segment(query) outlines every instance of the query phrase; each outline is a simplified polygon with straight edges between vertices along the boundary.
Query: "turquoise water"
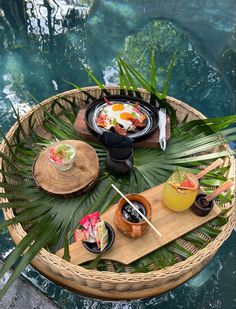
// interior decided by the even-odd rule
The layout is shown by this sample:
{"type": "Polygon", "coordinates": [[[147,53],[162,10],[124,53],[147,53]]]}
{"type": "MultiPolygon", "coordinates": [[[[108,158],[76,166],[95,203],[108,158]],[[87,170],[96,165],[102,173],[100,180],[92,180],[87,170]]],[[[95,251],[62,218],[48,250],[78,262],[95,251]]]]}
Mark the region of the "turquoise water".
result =
{"type": "MultiPolygon", "coordinates": [[[[155,48],[158,68],[157,76],[160,86],[173,53],[177,50],[178,58],[170,81],[169,94],[185,102],[199,110],[209,117],[235,114],[236,89],[235,44],[235,5],[233,0],[218,1],[208,0],[204,1],[144,0],[129,1],[111,0],[62,0],[48,1],[44,0],[12,1],[0,0],[0,124],[6,133],[15,120],[12,114],[12,103],[22,115],[36,103],[54,94],[72,88],[66,81],[70,81],[80,86],[93,85],[82,66],[90,66],[98,78],[108,84],[117,82],[117,69],[114,58],[119,54],[148,77],[151,50],[155,48]]],[[[236,235],[234,231],[209,265],[198,275],[173,291],[154,298],[129,302],[105,302],[83,297],[60,288],[43,277],[29,266],[23,275],[38,287],[62,308],[229,308],[236,307],[235,278],[236,235]]],[[[3,258],[13,248],[8,234],[1,235],[0,242],[1,254],[3,258]]]]}

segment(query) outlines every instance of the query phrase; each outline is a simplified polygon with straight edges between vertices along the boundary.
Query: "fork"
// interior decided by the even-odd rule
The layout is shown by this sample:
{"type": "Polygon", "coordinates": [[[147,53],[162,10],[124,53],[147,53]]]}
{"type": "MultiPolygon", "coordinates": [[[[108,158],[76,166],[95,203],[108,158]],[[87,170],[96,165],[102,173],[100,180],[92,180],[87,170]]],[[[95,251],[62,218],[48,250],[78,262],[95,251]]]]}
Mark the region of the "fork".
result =
{"type": "Polygon", "coordinates": [[[166,149],[166,109],[164,108],[160,108],[159,113],[159,124],[158,122],[159,130],[159,141],[161,149],[164,150],[166,149]]]}

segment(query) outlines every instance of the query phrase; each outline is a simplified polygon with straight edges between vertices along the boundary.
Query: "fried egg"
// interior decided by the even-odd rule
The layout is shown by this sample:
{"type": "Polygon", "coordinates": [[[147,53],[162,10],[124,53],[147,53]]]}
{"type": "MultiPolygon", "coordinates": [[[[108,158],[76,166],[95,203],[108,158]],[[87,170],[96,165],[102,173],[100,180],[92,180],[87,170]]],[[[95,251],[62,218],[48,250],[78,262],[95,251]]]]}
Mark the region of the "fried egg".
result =
{"type": "Polygon", "coordinates": [[[117,123],[121,125],[122,125],[125,130],[128,130],[132,123],[129,119],[131,118],[135,118],[139,119],[141,115],[141,114],[136,107],[135,107],[131,104],[127,104],[115,103],[117,104],[107,105],[103,109],[101,113],[106,115],[107,120],[109,120],[111,125],[115,125],[117,123]]]}
{"type": "Polygon", "coordinates": [[[120,115],[119,115],[115,118],[118,124],[122,125],[125,130],[128,130],[129,128],[132,124],[132,122],[128,120],[122,120],[124,119],[120,118],[120,115]]]}

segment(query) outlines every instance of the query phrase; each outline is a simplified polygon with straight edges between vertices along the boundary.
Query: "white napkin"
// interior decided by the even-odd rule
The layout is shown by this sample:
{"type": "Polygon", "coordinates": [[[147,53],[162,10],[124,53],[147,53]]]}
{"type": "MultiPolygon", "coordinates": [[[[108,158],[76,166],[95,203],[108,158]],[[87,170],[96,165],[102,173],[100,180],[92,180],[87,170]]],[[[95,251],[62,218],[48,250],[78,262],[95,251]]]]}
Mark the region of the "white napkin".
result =
{"type": "Polygon", "coordinates": [[[166,110],[162,108],[161,108],[158,113],[159,115],[159,121],[158,125],[159,127],[159,141],[161,149],[164,150],[166,149],[166,110]]]}

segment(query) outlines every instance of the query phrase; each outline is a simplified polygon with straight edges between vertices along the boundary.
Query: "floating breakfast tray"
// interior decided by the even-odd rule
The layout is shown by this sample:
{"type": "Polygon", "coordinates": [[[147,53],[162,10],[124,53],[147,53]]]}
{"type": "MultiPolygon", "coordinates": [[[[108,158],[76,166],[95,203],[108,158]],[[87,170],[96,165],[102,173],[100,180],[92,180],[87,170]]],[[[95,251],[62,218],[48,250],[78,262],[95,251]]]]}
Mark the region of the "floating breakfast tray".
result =
{"type": "MultiPolygon", "coordinates": [[[[151,228],[140,238],[135,240],[127,237],[117,230],[114,223],[114,215],[117,204],[112,206],[101,216],[103,220],[111,224],[115,232],[115,240],[111,249],[103,254],[102,258],[120,262],[126,265],[142,257],[185,234],[201,225],[219,215],[221,211],[219,207],[215,204],[211,212],[206,217],[200,217],[196,215],[189,209],[183,212],[178,213],[170,210],[163,204],[162,200],[163,184],[158,186],[157,186],[143,192],[140,194],[147,198],[152,206],[152,222],[162,235],[160,238],[151,228]]],[[[70,262],[74,264],[80,264],[87,261],[93,260],[97,255],[87,251],[83,246],[81,240],[70,245],[70,254],[71,258],[70,262]]],[[[61,249],[55,254],[62,257],[65,249],[61,249]]]]}
{"type": "MultiPolygon", "coordinates": [[[[152,270],[148,272],[130,273],[127,267],[123,273],[115,272],[113,268],[108,266],[108,271],[101,271],[78,266],[56,256],[44,248],[34,258],[31,263],[38,271],[53,281],[68,289],[75,291],[80,294],[84,294],[94,298],[122,300],[153,297],[175,288],[198,273],[206,266],[232,233],[235,227],[236,219],[236,207],[235,198],[228,204],[223,205],[223,209],[230,207],[227,223],[223,226],[220,234],[216,237],[211,237],[207,246],[202,249],[191,246],[186,248],[193,254],[188,258],[176,263],[171,266],[159,269],[152,263],[152,270]]],[[[44,109],[47,110],[55,106],[55,100],[64,105],[66,110],[71,110],[71,102],[75,102],[80,108],[84,108],[84,101],[88,98],[84,92],[97,98],[101,97],[101,89],[97,86],[86,87],[83,91],[77,89],[73,89],[49,98],[39,104],[26,113],[9,131],[6,136],[6,140],[11,144],[15,144],[18,134],[19,126],[23,126],[27,136],[31,130],[30,119],[36,119],[37,129],[37,133],[42,136],[47,137],[43,128],[45,117],[44,109]]],[[[176,111],[177,119],[180,123],[187,117],[188,121],[205,118],[200,112],[185,103],[180,101],[175,98],[167,96],[167,101],[176,111]]],[[[229,150],[229,146],[226,144],[210,150],[209,153],[213,154],[217,151],[227,151],[228,155],[223,158],[225,166],[229,167],[224,175],[228,178],[235,179],[235,159],[229,150]]],[[[15,224],[9,227],[9,231],[14,242],[17,244],[28,235],[28,222],[25,224],[15,224]]],[[[15,219],[16,213],[9,203],[9,208],[4,207],[3,210],[5,220],[15,219]]],[[[105,86],[110,93],[120,95],[120,86],[105,86]]],[[[159,222],[154,223],[162,233],[166,230],[161,221],[161,215],[162,211],[157,206],[160,215],[159,222]]],[[[116,238],[111,251],[119,247],[120,234],[116,231],[116,238]]],[[[1,145],[2,152],[8,155],[8,146],[4,139],[1,145]]],[[[149,99],[149,94],[143,89],[138,89],[142,96],[147,102],[149,99]]],[[[75,250],[81,254],[88,253],[85,249],[80,246],[75,250]]],[[[120,246],[123,255],[128,255],[131,251],[125,252],[125,247],[120,246]]],[[[56,107],[55,111],[60,118],[61,116],[61,108],[56,107]]],[[[0,160],[0,169],[5,167],[4,160],[0,160]]],[[[152,233],[151,243],[156,239],[154,233],[152,233]]],[[[97,255],[90,254],[90,258],[94,259],[97,255]]],[[[1,202],[6,203],[4,197],[1,197],[1,202]]],[[[0,192],[5,192],[4,188],[0,188],[0,192]]],[[[183,216],[180,222],[185,221],[183,216]]],[[[142,237],[142,246],[145,243],[142,237]]],[[[186,219],[184,225],[189,223],[186,219]]],[[[113,221],[112,213],[111,215],[111,221],[113,221]]],[[[159,194],[157,190],[154,194],[159,194]]],[[[212,218],[207,216],[207,220],[212,218]]],[[[128,242],[128,237],[124,240],[128,242]]],[[[135,249],[135,253],[140,247],[135,249]]],[[[136,239],[135,244],[139,243],[136,239]]],[[[164,233],[162,238],[166,236],[164,233]]],[[[204,223],[202,220],[200,224],[204,223]]]]}
{"type": "MultiPolygon", "coordinates": [[[[85,120],[85,115],[86,109],[81,109],[78,114],[74,124],[75,131],[77,132],[82,139],[90,141],[98,141],[97,137],[92,134],[87,127],[85,120]]],[[[158,148],[160,147],[159,140],[159,129],[156,129],[154,133],[143,140],[135,142],[134,147],[154,148],[158,148]]],[[[166,129],[166,138],[167,142],[169,140],[171,135],[170,124],[170,118],[168,114],[167,116],[166,129]]]]}
{"type": "Polygon", "coordinates": [[[51,164],[47,157],[48,155],[47,149],[43,150],[39,155],[34,164],[33,169],[33,176],[37,186],[41,188],[51,194],[65,197],[69,197],[80,193],[87,192],[92,186],[96,180],[98,176],[99,172],[99,161],[95,150],[91,146],[86,143],[80,141],[72,140],[68,140],[63,142],[65,142],[72,145],[77,150],[75,161],[73,164],[72,168],[66,171],[60,171],[55,167],[51,164]]]}

